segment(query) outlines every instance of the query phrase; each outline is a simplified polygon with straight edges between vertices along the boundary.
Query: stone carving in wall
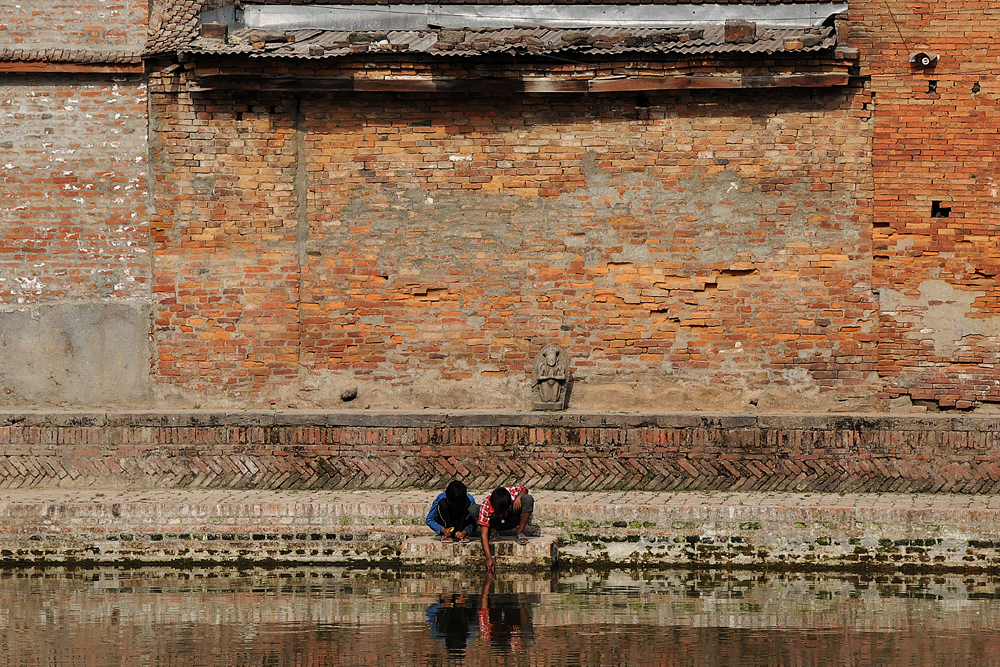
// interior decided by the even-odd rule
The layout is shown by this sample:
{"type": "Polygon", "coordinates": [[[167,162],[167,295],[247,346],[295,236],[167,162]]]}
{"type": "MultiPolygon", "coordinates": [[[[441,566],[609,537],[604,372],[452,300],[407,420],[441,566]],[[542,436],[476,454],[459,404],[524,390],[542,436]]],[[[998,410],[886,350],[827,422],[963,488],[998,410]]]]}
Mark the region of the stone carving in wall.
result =
{"type": "Polygon", "coordinates": [[[565,410],[568,406],[569,395],[571,386],[571,375],[567,356],[559,346],[550,344],[545,346],[538,354],[535,359],[533,369],[533,383],[532,388],[533,410],[565,410]]]}

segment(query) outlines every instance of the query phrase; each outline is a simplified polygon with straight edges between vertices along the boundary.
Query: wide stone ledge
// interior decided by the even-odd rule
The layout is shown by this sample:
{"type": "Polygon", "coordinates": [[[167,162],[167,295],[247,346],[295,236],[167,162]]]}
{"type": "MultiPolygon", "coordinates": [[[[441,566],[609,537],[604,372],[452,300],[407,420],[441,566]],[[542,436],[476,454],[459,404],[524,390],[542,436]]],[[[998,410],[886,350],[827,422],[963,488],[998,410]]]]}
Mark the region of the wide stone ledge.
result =
{"type": "Polygon", "coordinates": [[[0,426],[67,427],[154,427],[176,428],[197,427],[348,427],[371,428],[481,428],[504,427],[594,428],[627,428],[787,429],[821,431],[854,431],[877,430],[902,431],[951,431],[984,432],[1000,430],[1000,415],[900,415],[877,413],[841,413],[728,414],[669,412],[659,413],[520,412],[502,413],[470,411],[375,412],[369,411],[218,411],[212,410],[95,412],[91,411],[28,411],[0,410],[0,426]]]}
{"type": "MultiPolygon", "coordinates": [[[[497,561],[500,568],[599,567],[731,567],[835,570],[996,572],[1000,567],[1000,497],[904,494],[684,493],[578,493],[537,491],[535,520],[543,534],[524,547],[506,539],[498,542],[497,561]]],[[[424,491],[338,492],[175,491],[146,489],[129,491],[18,490],[9,492],[0,504],[0,565],[115,563],[321,564],[386,565],[422,568],[482,568],[483,554],[479,544],[447,545],[431,538],[422,519],[433,494],[424,491]]]]}

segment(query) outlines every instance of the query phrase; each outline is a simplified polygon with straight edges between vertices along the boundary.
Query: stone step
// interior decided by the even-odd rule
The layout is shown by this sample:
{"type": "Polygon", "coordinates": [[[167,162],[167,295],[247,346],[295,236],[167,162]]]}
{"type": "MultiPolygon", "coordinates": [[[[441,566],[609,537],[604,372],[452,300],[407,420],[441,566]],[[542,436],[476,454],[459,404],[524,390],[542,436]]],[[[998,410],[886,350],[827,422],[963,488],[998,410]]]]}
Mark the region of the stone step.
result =
{"type": "MultiPolygon", "coordinates": [[[[511,567],[549,567],[555,558],[560,567],[623,566],[720,566],[810,568],[1000,570],[1000,496],[931,494],[873,494],[562,492],[538,491],[533,521],[556,547],[532,546],[546,555],[536,562],[532,554],[511,552],[511,567]]],[[[126,490],[20,489],[0,494],[0,566],[33,563],[253,563],[322,564],[437,566],[451,567],[459,561],[476,567],[483,557],[479,546],[458,545],[436,553],[414,541],[404,557],[404,540],[430,536],[422,521],[434,493],[411,490],[297,492],[153,489],[126,490]]]]}
{"type": "MultiPolygon", "coordinates": [[[[438,538],[426,537],[413,537],[403,540],[401,547],[400,558],[402,566],[412,568],[445,569],[456,567],[485,568],[485,556],[479,539],[466,544],[456,543],[442,543],[438,538]]],[[[529,537],[526,545],[518,544],[514,537],[501,536],[498,540],[490,541],[497,566],[504,569],[525,570],[549,569],[557,565],[558,551],[555,537],[551,536],[529,537]]]]}

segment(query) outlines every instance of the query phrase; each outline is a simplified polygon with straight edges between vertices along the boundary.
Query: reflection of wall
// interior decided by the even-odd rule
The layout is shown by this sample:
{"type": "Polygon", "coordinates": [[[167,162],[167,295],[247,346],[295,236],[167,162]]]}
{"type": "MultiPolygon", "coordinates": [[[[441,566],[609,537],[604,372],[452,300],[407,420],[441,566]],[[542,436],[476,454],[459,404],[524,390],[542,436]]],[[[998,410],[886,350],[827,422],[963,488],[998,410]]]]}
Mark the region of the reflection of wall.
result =
{"type": "MultiPolygon", "coordinates": [[[[941,576],[929,581],[898,575],[892,583],[811,575],[774,575],[662,572],[647,580],[636,580],[619,571],[588,581],[558,579],[530,602],[532,641],[520,649],[490,647],[476,637],[468,644],[466,664],[597,665],[709,665],[746,663],[750,656],[782,664],[891,664],[904,654],[914,660],[947,655],[953,664],[997,665],[997,625],[996,584],[984,578],[941,576]]],[[[141,569],[129,572],[36,570],[0,579],[0,636],[9,655],[28,664],[72,663],[83,665],[134,664],[149,655],[157,665],[233,664],[346,665],[442,664],[445,648],[432,637],[423,613],[441,591],[386,571],[373,578],[337,569],[303,568],[277,571],[177,570],[170,574],[141,569]]],[[[464,579],[471,589],[482,585],[475,576],[464,579]]],[[[494,587],[506,584],[500,574],[494,587]]]]}
{"type": "Polygon", "coordinates": [[[531,359],[543,343],[554,342],[569,350],[580,385],[573,401],[609,400],[594,391],[613,386],[630,407],[667,408],[663,391],[687,390],[692,404],[713,393],[718,407],[746,406],[748,400],[807,392],[812,407],[873,398],[874,302],[870,294],[868,121],[862,89],[739,93],[715,91],[653,96],[640,116],[633,96],[532,96],[370,95],[308,96],[156,93],[156,246],[158,379],[188,390],[211,390],[259,398],[286,384],[313,391],[299,399],[334,405],[344,382],[367,382],[361,393],[378,407],[525,407],[531,359]],[[406,386],[392,394],[378,385],[406,386]]]}

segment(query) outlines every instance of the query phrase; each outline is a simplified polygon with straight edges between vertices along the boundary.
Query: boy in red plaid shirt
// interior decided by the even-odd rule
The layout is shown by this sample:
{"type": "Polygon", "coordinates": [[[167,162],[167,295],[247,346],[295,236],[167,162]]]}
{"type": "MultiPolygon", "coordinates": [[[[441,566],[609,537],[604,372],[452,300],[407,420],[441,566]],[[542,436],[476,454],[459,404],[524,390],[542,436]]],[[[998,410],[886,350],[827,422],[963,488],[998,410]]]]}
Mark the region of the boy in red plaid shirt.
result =
{"type": "Polygon", "coordinates": [[[495,565],[489,544],[490,536],[496,537],[499,532],[516,528],[516,538],[519,544],[527,544],[525,529],[533,511],[533,498],[524,486],[498,487],[485,499],[480,507],[478,522],[480,528],[482,545],[485,554],[487,571],[494,571],[495,565]]]}

